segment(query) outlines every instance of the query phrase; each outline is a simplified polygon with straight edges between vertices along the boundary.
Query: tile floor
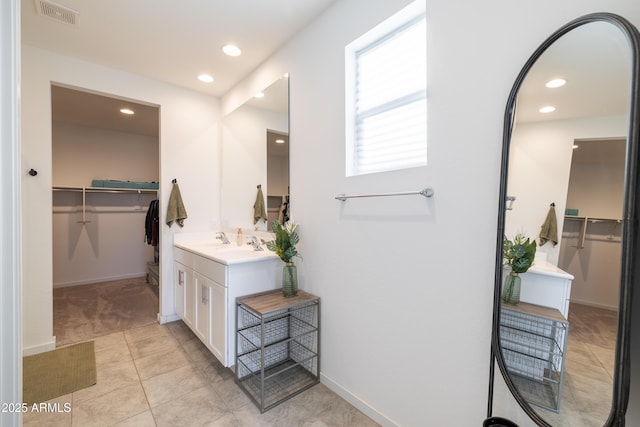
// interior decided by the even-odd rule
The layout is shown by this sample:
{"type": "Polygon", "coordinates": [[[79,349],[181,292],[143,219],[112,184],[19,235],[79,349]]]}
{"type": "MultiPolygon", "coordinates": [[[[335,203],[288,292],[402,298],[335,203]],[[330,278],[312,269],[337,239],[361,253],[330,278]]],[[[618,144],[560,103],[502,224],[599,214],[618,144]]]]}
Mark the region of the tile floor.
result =
{"type": "Polygon", "coordinates": [[[97,385],[51,400],[62,408],[64,403],[71,403],[71,412],[26,413],[23,420],[25,426],[133,426],[137,427],[156,426],[311,426],[376,426],[376,423],[320,383],[263,414],[259,411],[234,382],[232,371],[223,367],[182,321],[165,324],[153,324],[95,338],[97,373],[97,385]]]}

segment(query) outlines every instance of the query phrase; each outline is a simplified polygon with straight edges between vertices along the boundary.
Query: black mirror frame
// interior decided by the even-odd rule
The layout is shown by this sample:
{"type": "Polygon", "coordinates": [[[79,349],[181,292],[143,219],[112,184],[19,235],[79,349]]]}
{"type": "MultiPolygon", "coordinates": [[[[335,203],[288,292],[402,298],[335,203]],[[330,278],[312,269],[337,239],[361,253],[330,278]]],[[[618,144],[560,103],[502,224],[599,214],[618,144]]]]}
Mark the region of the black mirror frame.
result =
{"type": "Polygon", "coordinates": [[[542,54],[557,40],[568,32],[585,24],[596,22],[604,22],[612,24],[622,31],[626,37],[629,45],[631,60],[631,70],[629,120],[629,125],[626,154],[622,237],[620,291],[618,326],[613,387],[612,406],[604,427],[624,426],[629,397],[630,381],[630,356],[632,292],[640,273],[636,271],[640,266],[640,262],[636,264],[633,260],[639,255],[640,237],[638,232],[640,207],[640,181],[638,165],[640,152],[640,88],[640,34],[635,26],[623,17],[610,13],[593,13],[578,18],[561,27],[541,44],[530,57],[518,75],[508,98],[504,119],[497,232],[493,309],[491,354],[488,408],[487,417],[491,417],[493,409],[493,388],[496,362],[507,386],[520,406],[529,417],[540,426],[551,427],[529,404],[520,394],[508,374],[500,347],[500,334],[499,327],[503,263],[502,254],[506,207],[509,148],[514,121],[517,94],[527,74],[542,54]]]}

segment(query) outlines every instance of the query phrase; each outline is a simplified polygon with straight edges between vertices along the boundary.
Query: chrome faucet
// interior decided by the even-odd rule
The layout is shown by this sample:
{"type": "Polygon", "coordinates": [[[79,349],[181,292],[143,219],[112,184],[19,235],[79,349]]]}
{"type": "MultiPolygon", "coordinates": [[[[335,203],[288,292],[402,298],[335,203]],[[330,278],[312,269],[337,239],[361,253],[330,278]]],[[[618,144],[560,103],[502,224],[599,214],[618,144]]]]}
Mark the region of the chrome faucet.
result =
{"type": "Polygon", "coordinates": [[[225,233],[226,232],[218,232],[216,238],[217,239],[221,240],[223,244],[229,244],[230,242],[227,237],[225,233]]]}
{"type": "Polygon", "coordinates": [[[262,251],[264,250],[256,236],[250,236],[250,242],[247,243],[247,245],[249,245],[253,247],[254,249],[254,251],[262,251]]]}

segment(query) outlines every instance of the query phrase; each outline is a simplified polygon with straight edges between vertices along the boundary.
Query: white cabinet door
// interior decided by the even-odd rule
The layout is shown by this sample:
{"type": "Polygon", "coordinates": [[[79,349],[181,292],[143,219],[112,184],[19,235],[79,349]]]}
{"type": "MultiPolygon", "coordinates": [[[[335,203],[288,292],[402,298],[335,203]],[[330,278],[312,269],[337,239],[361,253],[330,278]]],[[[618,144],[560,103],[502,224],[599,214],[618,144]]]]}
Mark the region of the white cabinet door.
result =
{"type": "Polygon", "coordinates": [[[206,344],[210,343],[210,339],[211,299],[211,286],[210,281],[203,276],[196,272],[194,272],[194,282],[197,294],[196,309],[196,316],[195,331],[197,336],[206,344]]]}
{"type": "Polygon", "coordinates": [[[184,314],[183,319],[186,324],[193,329],[195,324],[196,308],[196,292],[194,280],[194,274],[192,270],[186,268],[185,275],[185,280],[184,284],[185,288],[184,295],[184,314]]]}
{"type": "Polygon", "coordinates": [[[226,297],[226,288],[215,282],[211,282],[211,313],[211,339],[209,343],[209,347],[216,357],[226,366],[230,365],[229,361],[225,360],[227,352],[227,328],[226,297]]]}
{"type": "Polygon", "coordinates": [[[184,308],[185,302],[185,284],[187,277],[187,268],[183,265],[177,262],[174,262],[174,297],[175,309],[176,313],[180,318],[184,318],[184,314],[185,310],[184,308]]]}

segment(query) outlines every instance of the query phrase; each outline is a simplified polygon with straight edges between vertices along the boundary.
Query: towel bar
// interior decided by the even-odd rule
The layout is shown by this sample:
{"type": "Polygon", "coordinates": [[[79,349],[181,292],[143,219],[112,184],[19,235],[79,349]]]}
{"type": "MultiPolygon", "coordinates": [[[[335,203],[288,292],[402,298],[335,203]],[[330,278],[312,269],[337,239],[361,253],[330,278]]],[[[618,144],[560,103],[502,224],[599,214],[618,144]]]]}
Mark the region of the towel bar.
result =
{"type": "Polygon", "coordinates": [[[349,198],[379,197],[395,196],[410,195],[421,195],[425,197],[431,197],[435,194],[432,188],[424,188],[424,189],[416,191],[401,192],[387,193],[369,194],[351,195],[342,194],[335,196],[335,200],[345,201],[349,198]]]}

